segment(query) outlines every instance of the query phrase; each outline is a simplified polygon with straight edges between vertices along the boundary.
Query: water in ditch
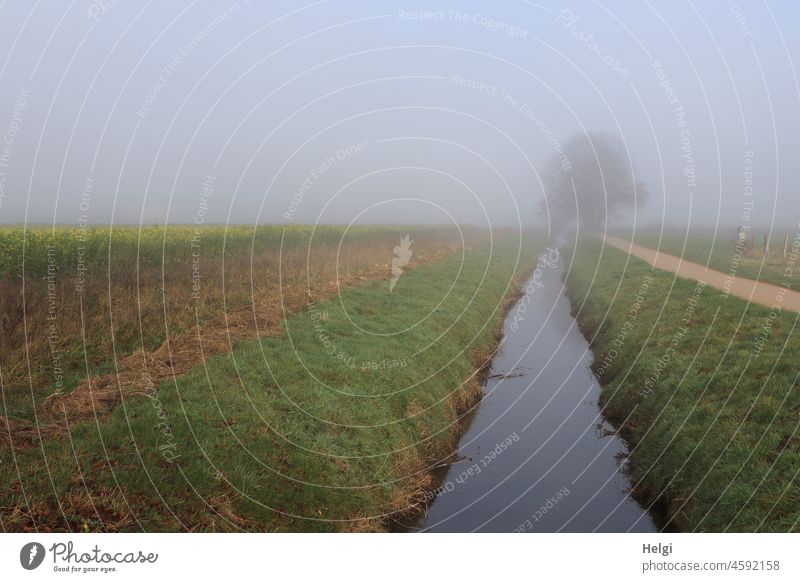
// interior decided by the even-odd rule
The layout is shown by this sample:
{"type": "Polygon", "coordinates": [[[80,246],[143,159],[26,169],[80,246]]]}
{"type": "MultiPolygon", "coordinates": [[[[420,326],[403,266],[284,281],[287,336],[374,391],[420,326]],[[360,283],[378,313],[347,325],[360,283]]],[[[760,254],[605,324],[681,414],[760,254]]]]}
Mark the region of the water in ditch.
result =
{"type": "Polygon", "coordinates": [[[522,298],[508,313],[504,326],[504,339],[484,389],[486,396],[466,422],[456,461],[438,474],[441,481],[437,495],[416,529],[423,531],[460,532],[558,532],[651,532],[657,529],[651,516],[630,494],[630,484],[625,472],[626,445],[603,419],[598,404],[600,387],[589,367],[593,355],[570,312],[570,303],[563,291],[561,276],[563,267],[556,250],[547,250],[541,257],[522,298]]]}

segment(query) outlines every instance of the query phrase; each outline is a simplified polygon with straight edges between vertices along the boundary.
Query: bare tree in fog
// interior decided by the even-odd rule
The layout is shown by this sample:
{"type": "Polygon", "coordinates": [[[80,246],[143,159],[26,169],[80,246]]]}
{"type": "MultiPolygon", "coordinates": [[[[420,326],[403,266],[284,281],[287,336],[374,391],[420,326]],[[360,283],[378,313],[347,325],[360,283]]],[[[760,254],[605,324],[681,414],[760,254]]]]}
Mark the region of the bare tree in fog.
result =
{"type": "Polygon", "coordinates": [[[562,154],[550,160],[543,174],[545,198],[542,202],[542,211],[547,214],[552,225],[557,229],[577,225],[593,231],[601,230],[610,221],[623,215],[625,211],[644,204],[649,194],[644,183],[635,181],[631,162],[623,142],[618,136],[602,132],[573,135],[564,145],[562,154]]]}

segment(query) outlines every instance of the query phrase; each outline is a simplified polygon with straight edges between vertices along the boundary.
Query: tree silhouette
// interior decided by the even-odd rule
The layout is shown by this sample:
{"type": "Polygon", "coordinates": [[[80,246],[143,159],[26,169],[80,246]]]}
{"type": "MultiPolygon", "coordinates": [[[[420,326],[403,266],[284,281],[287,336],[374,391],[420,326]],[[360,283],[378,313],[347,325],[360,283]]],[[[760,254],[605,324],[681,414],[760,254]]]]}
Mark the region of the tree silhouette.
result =
{"type": "Polygon", "coordinates": [[[627,210],[644,204],[648,195],[647,186],[634,180],[632,164],[622,140],[617,136],[603,132],[573,135],[563,146],[563,154],[551,158],[543,174],[545,193],[542,208],[555,228],[562,228],[576,225],[594,231],[602,231],[611,219],[620,217],[627,210]]]}

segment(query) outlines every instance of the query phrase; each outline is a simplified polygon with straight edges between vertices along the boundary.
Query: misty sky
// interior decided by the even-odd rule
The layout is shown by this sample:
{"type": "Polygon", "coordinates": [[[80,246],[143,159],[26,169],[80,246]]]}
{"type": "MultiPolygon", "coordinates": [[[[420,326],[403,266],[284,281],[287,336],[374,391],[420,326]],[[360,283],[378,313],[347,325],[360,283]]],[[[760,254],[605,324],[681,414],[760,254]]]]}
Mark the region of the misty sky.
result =
{"type": "Polygon", "coordinates": [[[0,4],[0,223],[91,223],[285,222],[537,224],[541,169],[573,133],[596,129],[618,133],[626,141],[640,179],[649,184],[652,200],[635,216],[639,224],[738,224],[748,197],[745,170],[751,173],[755,223],[795,226],[800,218],[800,91],[792,57],[800,55],[800,5],[795,2],[566,2],[372,1],[171,2],[14,0],[0,4]]]}

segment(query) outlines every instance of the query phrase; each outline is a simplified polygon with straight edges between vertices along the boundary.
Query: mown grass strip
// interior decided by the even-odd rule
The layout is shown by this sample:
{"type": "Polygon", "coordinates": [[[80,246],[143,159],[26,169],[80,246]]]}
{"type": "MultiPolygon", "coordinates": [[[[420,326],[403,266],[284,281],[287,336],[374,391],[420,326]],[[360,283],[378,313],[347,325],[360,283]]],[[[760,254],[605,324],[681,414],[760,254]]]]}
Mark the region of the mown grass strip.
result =
{"type": "Polygon", "coordinates": [[[800,394],[797,389],[800,342],[796,314],[760,307],[659,270],[595,240],[579,244],[566,284],[578,320],[595,353],[594,369],[604,386],[602,403],[605,414],[619,425],[632,446],[629,467],[636,492],[649,503],[660,504],[669,526],[688,531],[797,531],[800,518],[800,431],[800,394]]]}
{"type": "Polygon", "coordinates": [[[494,350],[506,300],[522,272],[532,266],[535,243],[506,240],[422,266],[403,275],[391,293],[387,281],[372,281],[342,292],[338,299],[316,303],[286,320],[286,334],[240,344],[231,354],[210,357],[205,364],[153,389],[147,398],[127,400],[109,416],[72,426],[69,441],[44,441],[42,448],[32,447],[7,452],[0,469],[6,487],[0,495],[0,516],[4,529],[139,530],[157,531],[192,530],[318,531],[379,529],[416,504],[424,488],[431,485],[427,464],[450,453],[457,435],[459,413],[481,395],[475,365],[494,350]],[[45,473],[44,454],[52,472],[45,473]]]}

